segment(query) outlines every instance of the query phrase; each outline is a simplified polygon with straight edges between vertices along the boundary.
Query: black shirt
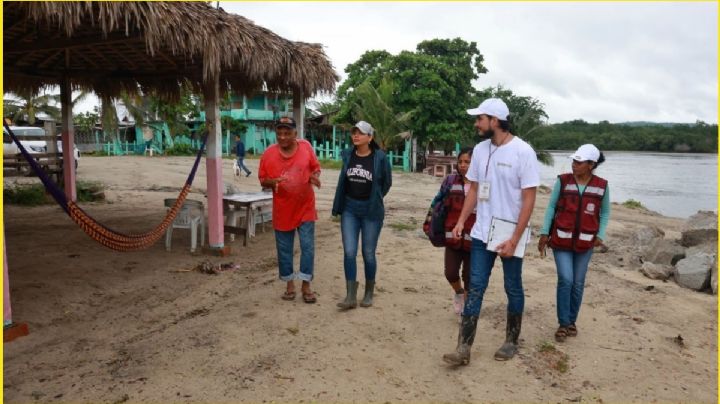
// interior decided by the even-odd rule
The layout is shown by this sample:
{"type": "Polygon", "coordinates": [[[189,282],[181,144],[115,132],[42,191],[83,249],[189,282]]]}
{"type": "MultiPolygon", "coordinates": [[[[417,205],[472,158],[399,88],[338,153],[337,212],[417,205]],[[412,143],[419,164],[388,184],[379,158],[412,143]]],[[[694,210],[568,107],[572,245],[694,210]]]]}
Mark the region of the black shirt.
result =
{"type": "Polygon", "coordinates": [[[351,154],[346,174],[346,183],[347,195],[351,198],[359,200],[366,200],[370,198],[373,178],[373,151],[366,157],[358,157],[354,150],[351,154]]]}

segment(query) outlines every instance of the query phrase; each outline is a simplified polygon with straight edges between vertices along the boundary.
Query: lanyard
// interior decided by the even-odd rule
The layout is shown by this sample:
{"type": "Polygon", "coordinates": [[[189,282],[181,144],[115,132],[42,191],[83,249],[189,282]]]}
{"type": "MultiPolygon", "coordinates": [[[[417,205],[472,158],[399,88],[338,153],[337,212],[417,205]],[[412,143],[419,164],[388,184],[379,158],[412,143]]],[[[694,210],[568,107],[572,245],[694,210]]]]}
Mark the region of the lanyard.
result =
{"type": "Polygon", "coordinates": [[[486,180],[490,161],[492,156],[500,147],[504,145],[509,133],[503,138],[503,142],[498,145],[495,150],[492,150],[492,142],[491,140],[488,144],[489,148],[489,154],[488,159],[486,163],[484,179],[486,180]]]}

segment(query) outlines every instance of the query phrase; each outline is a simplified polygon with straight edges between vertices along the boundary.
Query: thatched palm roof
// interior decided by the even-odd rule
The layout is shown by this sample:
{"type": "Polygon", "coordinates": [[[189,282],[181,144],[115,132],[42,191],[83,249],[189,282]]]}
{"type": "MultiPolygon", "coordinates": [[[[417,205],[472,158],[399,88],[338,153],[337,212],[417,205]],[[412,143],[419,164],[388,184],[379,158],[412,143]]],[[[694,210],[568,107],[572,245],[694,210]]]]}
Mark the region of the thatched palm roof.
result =
{"type": "Polygon", "coordinates": [[[187,81],[199,88],[210,77],[219,77],[241,93],[250,93],[267,83],[268,89],[284,91],[302,90],[307,97],[319,91],[333,91],[337,76],[320,46],[290,42],[240,16],[226,13],[202,2],[4,2],[4,86],[7,91],[37,90],[42,86],[59,84],[63,76],[69,77],[74,86],[92,89],[102,96],[116,96],[123,90],[133,93],[139,84],[143,89],[153,91],[170,98],[178,95],[180,82],[187,81]]]}

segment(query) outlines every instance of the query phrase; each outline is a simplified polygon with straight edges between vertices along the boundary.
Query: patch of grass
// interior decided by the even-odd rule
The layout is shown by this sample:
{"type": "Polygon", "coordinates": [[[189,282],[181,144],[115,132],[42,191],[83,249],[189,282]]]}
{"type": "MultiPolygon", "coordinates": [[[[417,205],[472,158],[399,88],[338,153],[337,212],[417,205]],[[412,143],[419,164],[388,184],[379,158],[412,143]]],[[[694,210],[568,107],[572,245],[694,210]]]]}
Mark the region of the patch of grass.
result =
{"type": "Polygon", "coordinates": [[[416,224],[414,223],[392,222],[394,223],[389,223],[388,226],[396,230],[401,231],[408,231],[415,230],[416,228],[416,224]]]}
{"type": "Polygon", "coordinates": [[[322,159],[324,160],[319,160],[321,168],[330,169],[341,169],[342,167],[342,160],[334,161],[336,160],[330,160],[322,159]]]}
{"type": "MultiPolygon", "coordinates": [[[[54,203],[54,201],[50,195],[46,193],[45,187],[41,184],[27,184],[23,185],[7,186],[3,191],[3,197],[4,203],[23,206],[37,206],[54,203]]],[[[104,185],[95,182],[79,181],[76,184],[77,198],[78,202],[93,202],[105,200],[104,185]]]]}
{"type": "Polygon", "coordinates": [[[556,348],[552,342],[548,341],[542,341],[538,346],[538,351],[541,352],[549,352],[556,351],[556,348]]]}
{"type": "Polygon", "coordinates": [[[41,184],[33,184],[31,185],[16,185],[12,187],[6,187],[3,191],[3,199],[5,204],[11,204],[25,206],[37,206],[49,203],[50,201],[46,195],[44,186],[41,184]]]}
{"type": "Polygon", "coordinates": [[[82,181],[77,181],[76,186],[77,198],[79,202],[90,202],[105,201],[104,185],[98,182],[82,181]]]}
{"type": "Polygon", "coordinates": [[[633,199],[629,199],[622,203],[622,206],[632,209],[637,209],[646,210],[647,208],[639,201],[637,201],[633,199]]]}

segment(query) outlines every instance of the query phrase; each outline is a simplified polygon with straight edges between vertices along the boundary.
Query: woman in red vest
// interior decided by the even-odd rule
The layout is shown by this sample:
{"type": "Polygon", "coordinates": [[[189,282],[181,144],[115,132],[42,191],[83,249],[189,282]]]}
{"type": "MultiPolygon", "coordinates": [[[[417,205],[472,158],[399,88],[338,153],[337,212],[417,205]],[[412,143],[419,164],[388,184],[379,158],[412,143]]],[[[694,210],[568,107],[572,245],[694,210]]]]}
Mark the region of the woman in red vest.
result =
{"type": "Polygon", "coordinates": [[[454,291],[453,304],[455,314],[461,314],[469,285],[470,261],[470,248],[471,242],[470,233],[476,218],[474,211],[467,219],[464,227],[462,237],[458,239],[453,238],[451,233],[458,221],[466,195],[469,190],[470,182],[465,177],[471,162],[473,148],[463,148],[458,155],[457,166],[457,173],[450,174],[444,180],[438,193],[431,203],[431,210],[438,203],[444,203],[448,208],[445,229],[446,237],[444,258],[445,276],[454,291]],[[460,271],[462,265],[462,284],[461,284],[460,271]]]}
{"type": "Polygon", "coordinates": [[[585,278],[594,247],[602,245],[610,214],[610,200],[607,180],[593,174],[596,167],[605,160],[604,155],[593,144],[584,144],[572,156],[572,173],[559,175],[550,197],[538,246],[541,255],[545,255],[545,250],[548,245],[552,248],[558,274],[557,295],[557,314],[559,325],[554,338],[559,342],[563,342],[568,336],[573,337],[578,335],[576,322],[582,300],[585,278]]]}

